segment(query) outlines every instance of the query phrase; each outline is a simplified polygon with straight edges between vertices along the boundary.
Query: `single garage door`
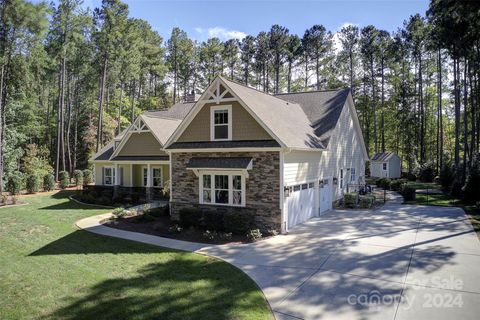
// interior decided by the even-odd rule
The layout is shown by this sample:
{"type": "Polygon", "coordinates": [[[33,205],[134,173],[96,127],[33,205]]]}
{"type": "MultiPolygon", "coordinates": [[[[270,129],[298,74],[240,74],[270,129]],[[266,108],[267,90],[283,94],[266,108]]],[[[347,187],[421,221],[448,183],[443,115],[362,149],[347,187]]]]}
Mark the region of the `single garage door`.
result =
{"type": "Polygon", "coordinates": [[[289,187],[289,195],[285,203],[286,209],[288,213],[288,229],[296,225],[304,222],[315,216],[316,216],[315,203],[315,185],[313,181],[309,183],[301,184],[289,187]]]}
{"type": "Polygon", "coordinates": [[[326,179],[323,179],[319,180],[319,214],[321,214],[328,211],[332,209],[332,184],[330,178],[326,179]]]}

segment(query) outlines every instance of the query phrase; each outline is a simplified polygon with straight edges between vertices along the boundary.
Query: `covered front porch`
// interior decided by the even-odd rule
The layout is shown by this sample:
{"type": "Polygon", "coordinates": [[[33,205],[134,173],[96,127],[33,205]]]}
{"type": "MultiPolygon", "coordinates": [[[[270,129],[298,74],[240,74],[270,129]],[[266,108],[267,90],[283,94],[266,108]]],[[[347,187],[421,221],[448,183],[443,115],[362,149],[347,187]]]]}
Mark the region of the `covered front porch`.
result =
{"type": "Polygon", "coordinates": [[[138,161],[129,160],[117,161],[101,162],[94,163],[95,171],[95,186],[112,187],[131,188],[137,189],[142,188],[156,190],[161,190],[168,186],[170,178],[170,166],[168,160],[136,160],[138,161]]]}

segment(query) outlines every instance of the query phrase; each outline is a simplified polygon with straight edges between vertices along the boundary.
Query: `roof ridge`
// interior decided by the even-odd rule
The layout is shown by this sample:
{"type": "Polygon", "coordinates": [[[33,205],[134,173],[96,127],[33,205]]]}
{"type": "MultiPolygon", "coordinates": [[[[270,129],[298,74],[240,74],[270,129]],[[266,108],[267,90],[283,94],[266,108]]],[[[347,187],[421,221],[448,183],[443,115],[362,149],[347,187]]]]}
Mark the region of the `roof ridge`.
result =
{"type": "Polygon", "coordinates": [[[235,84],[239,85],[243,87],[257,92],[276,99],[280,101],[289,105],[293,104],[298,106],[301,107],[301,105],[297,103],[289,101],[284,100],[277,97],[276,96],[276,95],[261,91],[261,90],[254,88],[248,86],[233,80],[227,79],[220,75],[219,76],[220,78],[226,82],[231,82],[235,84]]]}
{"type": "Polygon", "coordinates": [[[344,88],[331,89],[315,90],[309,91],[291,92],[279,93],[272,95],[274,96],[287,95],[300,94],[313,93],[326,92],[341,91],[346,90],[350,90],[349,86],[344,88]]]}

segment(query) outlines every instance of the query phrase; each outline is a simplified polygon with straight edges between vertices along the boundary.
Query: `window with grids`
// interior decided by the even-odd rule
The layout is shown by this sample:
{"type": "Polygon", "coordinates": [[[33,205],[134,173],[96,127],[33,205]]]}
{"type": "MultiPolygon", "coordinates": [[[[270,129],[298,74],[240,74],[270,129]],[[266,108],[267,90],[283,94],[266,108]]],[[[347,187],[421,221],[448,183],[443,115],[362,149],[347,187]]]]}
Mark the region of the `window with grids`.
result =
{"type": "Polygon", "coordinates": [[[356,180],[356,172],[355,168],[351,168],[350,173],[350,180],[351,182],[355,182],[356,180]]]}
{"type": "Polygon", "coordinates": [[[115,169],[112,167],[105,167],[104,170],[104,185],[113,185],[115,177],[115,169]]]}
{"type": "Polygon", "coordinates": [[[200,202],[204,204],[215,204],[237,206],[245,206],[245,183],[244,176],[234,173],[216,174],[218,173],[203,173],[200,186],[201,187],[200,194],[200,202]]]}
{"type": "Polygon", "coordinates": [[[160,168],[152,168],[152,177],[153,187],[155,187],[159,188],[163,186],[162,175],[162,169],[160,168]]]}
{"type": "Polygon", "coordinates": [[[223,108],[221,109],[212,109],[213,114],[212,119],[213,117],[213,127],[212,136],[213,140],[226,140],[230,139],[230,114],[229,116],[230,108],[223,108]]]}

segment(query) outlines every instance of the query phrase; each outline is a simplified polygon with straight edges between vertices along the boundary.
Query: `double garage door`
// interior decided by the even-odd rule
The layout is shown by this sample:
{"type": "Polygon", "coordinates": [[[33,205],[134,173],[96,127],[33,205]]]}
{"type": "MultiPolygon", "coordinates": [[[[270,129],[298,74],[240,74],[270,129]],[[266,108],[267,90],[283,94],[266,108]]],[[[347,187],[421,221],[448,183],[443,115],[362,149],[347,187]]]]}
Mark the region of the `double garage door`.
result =
{"type": "Polygon", "coordinates": [[[289,187],[289,194],[285,202],[285,210],[287,211],[288,223],[288,229],[296,225],[304,222],[314,217],[316,217],[332,208],[332,186],[331,179],[320,179],[319,181],[295,185],[289,187]]]}

